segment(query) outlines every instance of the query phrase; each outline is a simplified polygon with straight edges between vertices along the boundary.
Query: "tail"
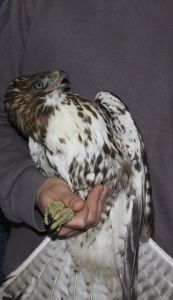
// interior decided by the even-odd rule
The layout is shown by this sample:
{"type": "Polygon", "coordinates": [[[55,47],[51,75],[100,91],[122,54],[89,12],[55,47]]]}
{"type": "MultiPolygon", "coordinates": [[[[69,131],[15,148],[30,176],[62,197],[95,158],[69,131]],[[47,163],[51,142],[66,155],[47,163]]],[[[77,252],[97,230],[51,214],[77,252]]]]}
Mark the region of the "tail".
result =
{"type": "Polygon", "coordinates": [[[96,274],[88,273],[85,269],[81,269],[79,265],[75,263],[64,240],[57,240],[53,241],[47,237],[41,244],[28,258],[17,270],[10,275],[0,288],[0,300],[10,299],[13,300],[17,299],[34,300],[87,300],[114,300],[116,294],[116,300],[122,300],[121,288],[120,284],[118,285],[115,277],[111,278],[106,282],[96,274]]]}
{"type": "MultiPolygon", "coordinates": [[[[39,299],[46,300],[94,300],[122,300],[122,295],[121,286],[117,284],[117,278],[111,277],[106,282],[97,276],[96,274],[88,273],[73,261],[72,257],[69,252],[65,242],[61,240],[53,241],[47,237],[41,244],[21,266],[14,272],[13,272],[0,288],[0,300],[10,299],[15,300],[16,299],[35,300],[39,299]]],[[[140,243],[139,254],[138,299],[139,300],[173,300],[173,260],[151,239],[145,243],[140,243]]]]}
{"type": "Polygon", "coordinates": [[[140,243],[139,254],[139,262],[138,269],[139,267],[138,274],[139,272],[138,279],[138,300],[158,300],[162,299],[167,300],[173,300],[173,259],[167,254],[150,238],[148,242],[144,243],[140,243]]]}

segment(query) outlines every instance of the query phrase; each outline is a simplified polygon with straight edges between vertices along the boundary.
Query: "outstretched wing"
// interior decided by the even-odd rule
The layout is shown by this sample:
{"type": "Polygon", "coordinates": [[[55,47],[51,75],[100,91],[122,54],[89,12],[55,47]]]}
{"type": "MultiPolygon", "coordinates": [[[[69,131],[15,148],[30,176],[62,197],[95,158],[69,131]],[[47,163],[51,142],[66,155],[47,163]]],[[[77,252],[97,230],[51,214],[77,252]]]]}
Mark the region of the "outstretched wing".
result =
{"type": "Polygon", "coordinates": [[[148,242],[140,242],[139,251],[139,255],[138,278],[138,299],[141,300],[155,299],[160,300],[173,300],[173,259],[150,238],[148,242]]]}
{"type": "Polygon", "coordinates": [[[108,119],[113,120],[113,129],[115,141],[119,148],[119,153],[124,156],[124,160],[127,164],[123,168],[129,168],[129,185],[128,189],[120,191],[118,198],[115,205],[116,207],[115,211],[117,211],[116,216],[114,211],[111,213],[115,216],[112,219],[113,225],[115,254],[117,258],[117,263],[123,288],[123,293],[124,299],[137,299],[137,292],[136,288],[137,276],[137,267],[139,244],[140,236],[147,239],[151,231],[151,226],[152,222],[150,222],[152,210],[151,199],[151,190],[146,159],[145,151],[141,136],[127,108],[118,97],[108,92],[102,92],[96,95],[96,101],[108,119]]]}
{"type": "Polygon", "coordinates": [[[11,299],[15,300],[20,299],[37,300],[35,299],[46,300],[50,299],[53,300],[91,300],[89,299],[98,300],[121,300],[121,287],[116,281],[114,277],[109,279],[106,286],[104,281],[100,278],[91,273],[90,274],[86,272],[85,268],[80,267],[73,259],[64,240],[58,240],[53,241],[47,237],[43,241],[18,269],[9,276],[0,289],[0,300],[11,299]]]}

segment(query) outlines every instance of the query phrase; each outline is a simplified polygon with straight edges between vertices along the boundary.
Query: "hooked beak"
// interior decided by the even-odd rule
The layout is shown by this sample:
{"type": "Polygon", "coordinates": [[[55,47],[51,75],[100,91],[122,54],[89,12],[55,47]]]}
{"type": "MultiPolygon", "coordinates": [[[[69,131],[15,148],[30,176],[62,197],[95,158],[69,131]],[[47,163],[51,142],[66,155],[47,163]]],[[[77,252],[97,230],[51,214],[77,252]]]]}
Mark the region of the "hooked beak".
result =
{"type": "Polygon", "coordinates": [[[62,76],[62,81],[61,79],[60,87],[64,92],[68,92],[69,91],[71,87],[70,84],[69,77],[65,76],[62,76]]]}
{"type": "Polygon", "coordinates": [[[61,70],[59,71],[52,71],[52,77],[54,78],[52,82],[50,83],[48,89],[47,87],[46,92],[50,92],[54,90],[59,89],[63,91],[61,92],[68,92],[70,89],[70,85],[69,76],[65,71],[61,70]]]}

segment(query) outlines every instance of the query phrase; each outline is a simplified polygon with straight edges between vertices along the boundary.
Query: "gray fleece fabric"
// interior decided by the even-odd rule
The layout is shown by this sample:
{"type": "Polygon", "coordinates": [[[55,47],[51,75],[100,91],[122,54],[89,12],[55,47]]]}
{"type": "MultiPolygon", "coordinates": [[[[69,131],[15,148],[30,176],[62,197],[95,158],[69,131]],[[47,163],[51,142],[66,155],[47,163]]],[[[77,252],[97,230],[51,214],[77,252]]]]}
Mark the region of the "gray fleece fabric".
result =
{"type": "Polygon", "coordinates": [[[152,182],[155,212],[155,240],[173,257],[172,231],[173,227],[173,88],[173,20],[172,16],[173,6],[173,0],[139,0],[95,0],[75,1],[53,0],[49,1],[43,0],[7,0],[0,13],[0,204],[4,214],[14,223],[7,248],[4,269],[7,274],[19,265],[40,242],[43,237],[43,221],[41,215],[34,208],[34,196],[39,185],[43,182],[44,178],[32,163],[27,146],[27,141],[10,126],[4,111],[3,99],[6,88],[10,80],[21,74],[28,74],[56,68],[66,70],[70,74],[73,91],[92,99],[98,91],[105,90],[112,91],[125,101],[132,113],[142,133],[147,148],[148,158],[152,182]]]}

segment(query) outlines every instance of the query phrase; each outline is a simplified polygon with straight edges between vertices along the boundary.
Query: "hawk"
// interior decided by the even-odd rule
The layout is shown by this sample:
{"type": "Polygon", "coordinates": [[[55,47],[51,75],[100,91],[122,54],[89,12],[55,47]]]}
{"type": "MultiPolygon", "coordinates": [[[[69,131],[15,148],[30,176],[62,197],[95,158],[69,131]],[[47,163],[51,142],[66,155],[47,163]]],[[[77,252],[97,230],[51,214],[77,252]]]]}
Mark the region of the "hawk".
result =
{"type": "MultiPolygon", "coordinates": [[[[1,299],[62,300],[126,300],[173,299],[173,260],[151,239],[153,228],[153,212],[150,180],[144,144],[140,133],[126,105],[116,96],[109,92],[99,92],[96,96],[94,101],[90,101],[76,94],[71,92],[68,74],[63,71],[51,71],[27,76],[22,76],[13,81],[8,88],[5,103],[10,122],[14,124],[29,140],[29,147],[32,158],[38,168],[48,177],[57,176],[63,178],[69,185],[74,193],[78,193],[84,201],[92,188],[97,184],[103,183],[109,185],[109,191],[99,223],[76,237],[62,240],[62,239],[47,237],[23,264],[9,276],[1,288],[1,299]]],[[[50,231],[56,231],[73,216],[73,210],[63,207],[63,203],[59,201],[46,209],[45,222],[50,231]]]]}

